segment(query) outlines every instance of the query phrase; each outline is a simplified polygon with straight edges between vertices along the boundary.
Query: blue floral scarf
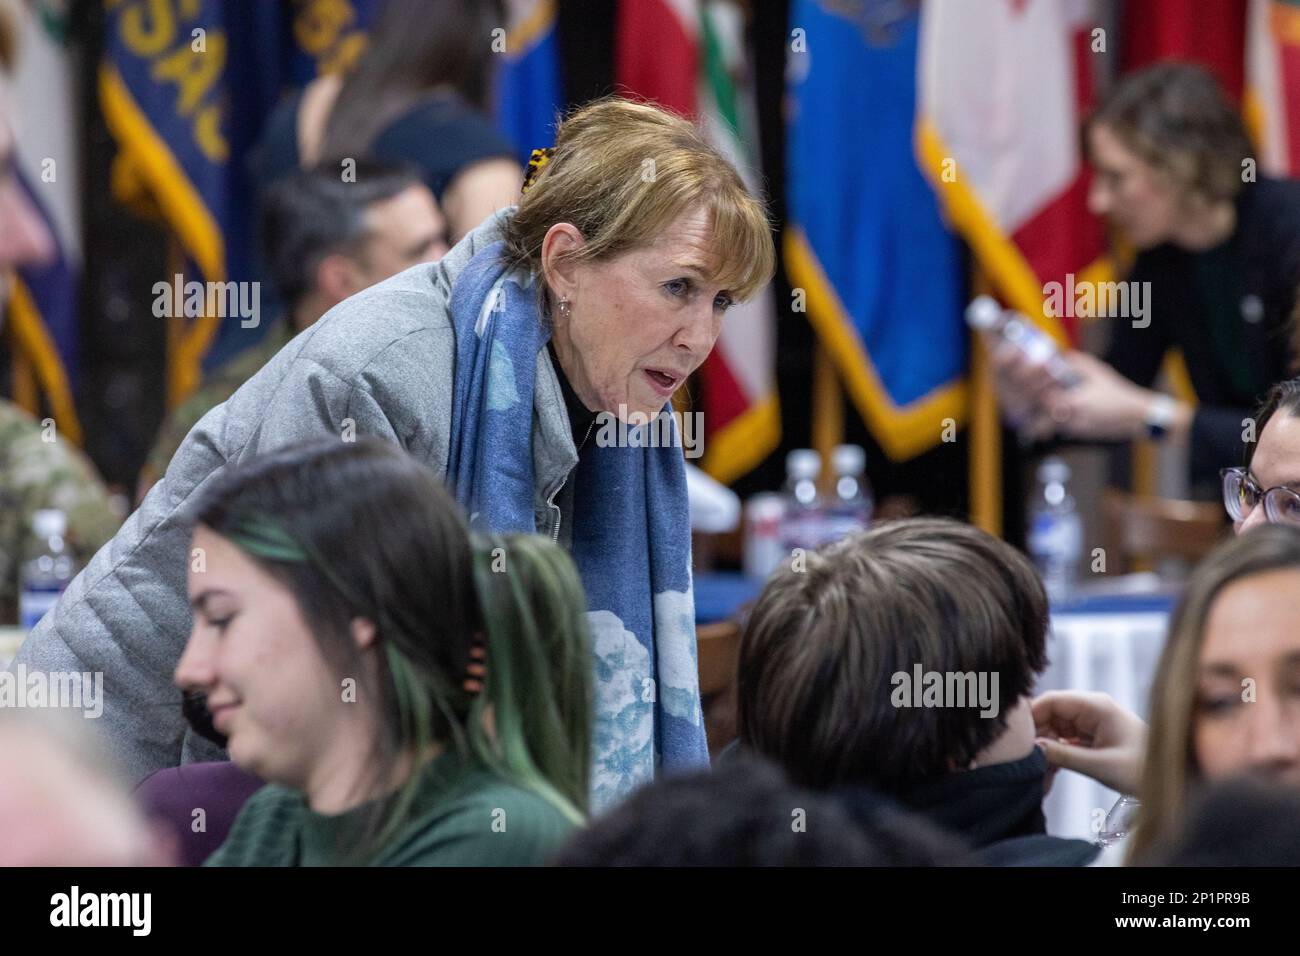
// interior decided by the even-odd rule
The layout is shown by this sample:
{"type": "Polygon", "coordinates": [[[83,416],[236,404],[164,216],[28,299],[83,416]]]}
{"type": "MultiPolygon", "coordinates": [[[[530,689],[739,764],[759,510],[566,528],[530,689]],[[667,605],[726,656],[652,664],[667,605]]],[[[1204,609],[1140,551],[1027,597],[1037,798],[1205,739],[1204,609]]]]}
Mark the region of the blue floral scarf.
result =
{"type": "MultiPolygon", "coordinates": [[[[683,455],[673,419],[641,427],[670,426],[673,442],[649,442],[637,428],[620,424],[614,430],[620,441],[589,441],[570,481],[576,480],[571,553],[585,586],[593,644],[595,701],[592,788],[592,809],[604,809],[653,777],[657,767],[667,771],[708,765],[708,757],[699,696],[690,554],[689,512],[683,455]]],[[[532,440],[537,356],[551,335],[537,313],[535,279],[520,269],[507,271],[499,241],[476,254],[456,280],[450,297],[457,347],[447,478],[475,528],[497,532],[536,532],[532,440]]]]}

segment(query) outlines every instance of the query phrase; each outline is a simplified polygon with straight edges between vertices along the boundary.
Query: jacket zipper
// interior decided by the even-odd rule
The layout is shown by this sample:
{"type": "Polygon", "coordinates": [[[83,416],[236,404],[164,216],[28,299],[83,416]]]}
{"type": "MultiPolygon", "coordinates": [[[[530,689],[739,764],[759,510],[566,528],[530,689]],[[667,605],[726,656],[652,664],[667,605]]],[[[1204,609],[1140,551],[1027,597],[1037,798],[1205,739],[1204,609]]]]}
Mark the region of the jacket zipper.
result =
{"type": "Polygon", "coordinates": [[[562,515],[558,506],[554,504],[554,498],[559,492],[567,481],[567,474],[556,486],[548,497],[547,502],[548,507],[555,511],[555,524],[553,528],[552,537],[553,544],[558,544],[558,537],[561,519],[562,515]]]}
{"type": "MultiPolygon", "coordinates": [[[[558,544],[558,537],[562,516],[560,508],[553,503],[555,497],[567,482],[568,474],[556,486],[547,498],[547,505],[555,511],[556,519],[552,534],[553,544],[558,544]]],[[[593,419],[582,442],[578,447],[579,452],[589,438],[595,423],[593,419]]]]}

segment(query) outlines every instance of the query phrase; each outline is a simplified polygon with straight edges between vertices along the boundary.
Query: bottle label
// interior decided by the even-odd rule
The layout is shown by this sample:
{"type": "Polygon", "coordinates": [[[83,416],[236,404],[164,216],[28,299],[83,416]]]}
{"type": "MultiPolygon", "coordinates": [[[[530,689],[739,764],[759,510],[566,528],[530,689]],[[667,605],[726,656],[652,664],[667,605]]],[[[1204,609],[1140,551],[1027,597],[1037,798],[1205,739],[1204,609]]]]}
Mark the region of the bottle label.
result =
{"type": "Polygon", "coordinates": [[[1059,579],[1072,577],[1079,559],[1082,542],[1082,528],[1078,515],[1059,515],[1041,512],[1034,515],[1028,537],[1028,548],[1049,589],[1063,581],[1059,579]]]}
{"type": "Polygon", "coordinates": [[[19,622],[22,629],[29,631],[33,629],[40,620],[57,602],[62,593],[62,588],[27,588],[21,592],[19,600],[19,622]]]}
{"type": "Polygon", "coordinates": [[[868,510],[860,509],[835,511],[828,514],[825,524],[825,539],[823,543],[833,543],[859,531],[866,529],[870,523],[868,510]]]}
{"type": "Polygon", "coordinates": [[[824,533],[824,526],[819,509],[796,509],[789,513],[782,527],[782,544],[787,552],[796,548],[807,550],[813,550],[821,546],[824,533]]]}

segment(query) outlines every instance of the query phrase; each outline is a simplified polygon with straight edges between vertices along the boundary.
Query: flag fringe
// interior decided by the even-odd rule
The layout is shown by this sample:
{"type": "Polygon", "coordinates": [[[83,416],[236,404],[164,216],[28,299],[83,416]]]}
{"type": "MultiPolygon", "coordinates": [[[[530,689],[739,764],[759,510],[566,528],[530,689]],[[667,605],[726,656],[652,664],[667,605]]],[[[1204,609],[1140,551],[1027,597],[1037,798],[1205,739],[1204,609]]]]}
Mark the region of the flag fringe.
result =
{"type": "Polygon", "coordinates": [[[896,405],[884,387],[851,322],[850,317],[829,282],[803,230],[791,224],[786,230],[783,243],[786,270],[792,285],[805,291],[808,317],[835,363],[857,408],[884,452],[892,461],[903,461],[913,458],[935,446],[943,439],[944,419],[951,419],[955,429],[966,422],[968,414],[969,385],[965,378],[936,387],[923,396],[903,406],[896,405]]]}
{"type": "Polygon", "coordinates": [[[61,434],[71,443],[78,446],[82,445],[83,435],[68,379],[56,346],[51,338],[28,287],[16,274],[12,282],[9,306],[9,320],[16,347],[31,363],[61,434]]]}
{"type": "MultiPolygon", "coordinates": [[[[120,149],[143,174],[158,197],[160,206],[187,253],[199,267],[207,281],[220,282],[226,279],[224,240],[215,219],[167,146],[149,122],[132,96],[118,70],[105,62],[99,70],[99,93],[106,122],[120,149]]],[[[168,383],[168,407],[174,407],[197,387],[202,377],[201,362],[217,331],[220,318],[214,313],[197,317],[180,340],[169,364],[168,383]]]]}

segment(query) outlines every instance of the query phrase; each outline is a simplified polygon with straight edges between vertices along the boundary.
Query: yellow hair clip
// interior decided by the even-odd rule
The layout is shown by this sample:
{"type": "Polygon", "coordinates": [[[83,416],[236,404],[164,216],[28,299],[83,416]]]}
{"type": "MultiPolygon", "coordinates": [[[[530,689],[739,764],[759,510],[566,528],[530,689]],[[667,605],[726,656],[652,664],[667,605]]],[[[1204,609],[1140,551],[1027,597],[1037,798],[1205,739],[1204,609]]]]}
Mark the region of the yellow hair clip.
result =
{"type": "Polygon", "coordinates": [[[554,148],[540,148],[532,150],[527,166],[527,170],[521,192],[525,194],[535,181],[542,168],[547,165],[554,154],[554,148]]]}

